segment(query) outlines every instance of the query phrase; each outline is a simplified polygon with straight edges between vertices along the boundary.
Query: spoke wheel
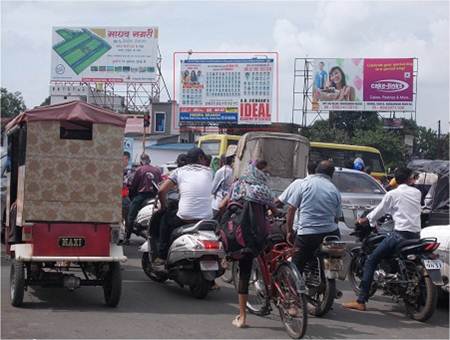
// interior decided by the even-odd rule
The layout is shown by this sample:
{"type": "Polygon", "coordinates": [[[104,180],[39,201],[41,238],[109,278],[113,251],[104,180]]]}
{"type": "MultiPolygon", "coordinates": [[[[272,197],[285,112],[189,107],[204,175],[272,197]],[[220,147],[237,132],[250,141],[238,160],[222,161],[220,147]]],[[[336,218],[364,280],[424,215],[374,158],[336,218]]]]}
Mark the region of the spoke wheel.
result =
{"type": "Polygon", "coordinates": [[[282,264],[278,269],[275,275],[274,284],[277,296],[276,298],[280,316],[284,326],[289,336],[292,338],[298,339],[303,337],[306,331],[307,325],[307,307],[305,295],[302,293],[304,290],[301,277],[296,267],[291,264],[282,264]]]}
{"type": "MultiPolygon", "coordinates": [[[[253,259],[251,277],[250,275],[248,298],[247,304],[247,308],[250,313],[257,315],[262,316],[270,314],[270,303],[268,291],[262,272],[262,265],[257,257],[253,259]]],[[[236,290],[238,290],[239,281],[238,274],[236,279],[235,284],[236,290]]],[[[238,269],[235,271],[238,273],[238,269]]],[[[237,267],[239,267],[236,262],[237,267]]]]}
{"type": "Polygon", "coordinates": [[[436,308],[437,302],[437,287],[433,283],[429,276],[424,276],[422,272],[416,271],[413,278],[417,283],[416,287],[413,289],[413,293],[409,295],[405,303],[407,313],[412,319],[423,322],[429,319],[433,314],[436,308]]]}

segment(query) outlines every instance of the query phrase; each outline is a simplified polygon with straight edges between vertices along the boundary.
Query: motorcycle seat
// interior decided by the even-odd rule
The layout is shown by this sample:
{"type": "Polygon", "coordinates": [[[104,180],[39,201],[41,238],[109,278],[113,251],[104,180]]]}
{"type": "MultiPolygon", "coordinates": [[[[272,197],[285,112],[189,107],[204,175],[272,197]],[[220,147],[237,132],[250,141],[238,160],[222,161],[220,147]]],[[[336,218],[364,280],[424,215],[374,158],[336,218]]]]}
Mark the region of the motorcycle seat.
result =
{"type": "Polygon", "coordinates": [[[408,239],[406,240],[402,240],[396,247],[396,252],[402,252],[400,253],[406,252],[410,250],[416,249],[417,246],[421,246],[422,245],[419,239],[408,239]]]}
{"type": "Polygon", "coordinates": [[[171,242],[182,235],[187,234],[193,233],[201,230],[202,231],[215,231],[217,226],[217,221],[213,220],[201,220],[201,221],[184,225],[173,230],[171,234],[171,242]]]}
{"type": "Polygon", "coordinates": [[[371,236],[367,239],[368,244],[375,245],[380,243],[386,236],[387,235],[383,235],[378,234],[371,236]]]}

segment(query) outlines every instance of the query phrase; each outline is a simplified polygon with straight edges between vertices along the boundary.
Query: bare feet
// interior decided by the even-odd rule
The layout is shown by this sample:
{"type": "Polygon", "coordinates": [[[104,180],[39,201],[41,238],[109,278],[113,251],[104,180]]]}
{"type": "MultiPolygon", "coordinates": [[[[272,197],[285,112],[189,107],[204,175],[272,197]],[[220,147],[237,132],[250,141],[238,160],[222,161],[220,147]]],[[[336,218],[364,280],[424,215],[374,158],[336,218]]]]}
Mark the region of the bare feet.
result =
{"type": "Polygon", "coordinates": [[[245,328],[249,326],[245,323],[245,320],[242,320],[239,315],[237,316],[236,316],[232,322],[233,325],[238,328],[245,328]]]}

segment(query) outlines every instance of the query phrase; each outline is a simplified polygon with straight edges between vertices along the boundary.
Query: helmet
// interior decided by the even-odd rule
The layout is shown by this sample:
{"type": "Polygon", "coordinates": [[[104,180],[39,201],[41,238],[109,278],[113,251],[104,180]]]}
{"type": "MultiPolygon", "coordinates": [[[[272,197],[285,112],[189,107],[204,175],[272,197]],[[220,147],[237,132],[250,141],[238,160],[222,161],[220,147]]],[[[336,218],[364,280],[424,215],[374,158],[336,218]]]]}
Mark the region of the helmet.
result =
{"type": "Polygon", "coordinates": [[[353,169],[361,171],[363,170],[365,166],[364,161],[360,158],[359,157],[355,159],[353,165],[353,169]]]}

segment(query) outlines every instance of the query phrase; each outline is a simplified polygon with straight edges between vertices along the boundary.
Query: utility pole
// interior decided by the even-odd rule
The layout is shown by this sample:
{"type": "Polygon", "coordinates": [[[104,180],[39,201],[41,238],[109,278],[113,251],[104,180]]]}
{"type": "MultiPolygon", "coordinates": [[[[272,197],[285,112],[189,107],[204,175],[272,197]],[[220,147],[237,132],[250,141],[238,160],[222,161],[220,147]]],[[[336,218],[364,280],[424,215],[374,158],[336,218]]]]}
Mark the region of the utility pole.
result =
{"type": "Polygon", "coordinates": [[[442,149],[440,141],[441,139],[441,120],[438,120],[438,132],[437,136],[438,140],[437,151],[437,158],[440,159],[442,158],[442,154],[441,151],[442,149]]]}

